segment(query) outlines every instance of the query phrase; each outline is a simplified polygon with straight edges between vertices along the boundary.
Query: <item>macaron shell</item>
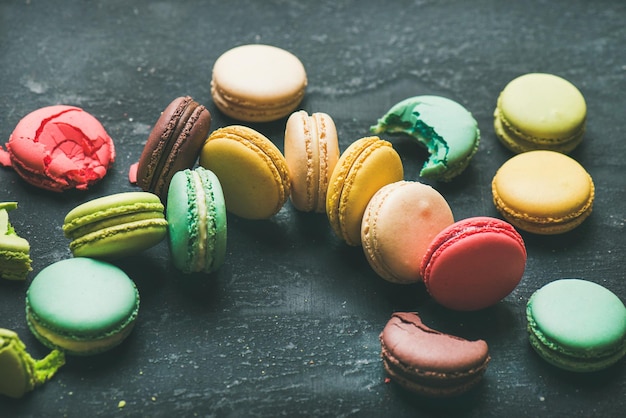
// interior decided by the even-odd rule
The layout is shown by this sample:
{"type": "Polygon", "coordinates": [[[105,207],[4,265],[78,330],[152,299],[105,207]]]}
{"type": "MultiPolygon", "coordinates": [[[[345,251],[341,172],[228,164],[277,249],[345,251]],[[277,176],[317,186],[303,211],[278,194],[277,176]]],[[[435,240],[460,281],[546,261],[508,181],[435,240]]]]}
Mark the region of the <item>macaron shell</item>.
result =
{"type": "MultiPolygon", "coordinates": [[[[29,327],[42,343],[52,348],[58,348],[49,338],[42,338],[41,330],[52,336],[59,336],[61,340],[84,342],[88,345],[92,342],[98,347],[97,351],[111,348],[99,346],[97,340],[114,336],[123,331],[128,332],[136,318],[139,306],[139,294],[134,284],[122,270],[108,263],[88,258],[76,257],[51,264],[40,272],[33,280],[27,292],[26,301],[29,327]]],[[[92,354],[90,353],[72,352],[76,354],[92,354]]],[[[59,348],[67,350],[68,346],[59,348]]]]}
{"type": "Polygon", "coordinates": [[[353,142],[340,157],[330,179],[326,209],[330,224],[335,234],[349,245],[356,246],[361,245],[361,224],[367,205],[374,194],[381,188],[386,185],[403,179],[403,168],[401,159],[390,143],[377,137],[366,137],[353,142]]]}
{"type": "Polygon", "coordinates": [[[503,122],[513,127],[524,135],[535,138],[539,141],[543,140],[548,143],[561,141],[579,135],[586,118],[586,103],[580,91],[570,82],[560,77],[551,74],[537,73],[523,75],[509,82],[500,95],[498,101],[498,108],[501,113],[503,122]]]}
{"type": "Polygon", "coordinates": [[[291,200],[296,209],[308,212],[312,211],[323,213],[326,209],[326,197],[329,179],[339,158],[339,151],[337,134],[334,122],[329,115],[322,113],[315,113],[310,116],[304,111],[293,112],[287,121],[285,132],[285,159],[289,170],[291,181],[291,200]]]}
{"type": "Polygon", "coordinates": [[[233,125],[214,131],[209,137],[203,147],[200,157],[200,165],[216,174],[221,184],[227,210],[232,213],[243,218],[252,219],[266,219],[276,214],[282,207],[290,195],[290,180],[285,158],[277,147],[267,138],[258,132],[248,127],[233,125]]]}
{"type": "Polygon", "coordinates": [[[526,231],[542,234],[550,234],[566,232],[579,225],[591,213],[595,192],[594,184],[590,176],[582,166],[570,157],[554,151],[539,150],[519,154],[505,162],[496,173],[492,181],[492,193],[495,206],[508,221],[526,231]]]}
{"type": "Polygon", "coordinates": [[[522,238],[511,225],[498,219],[486,217],[475,217],[458,221],[442,231],[436,236],[424,257],[421,267],[422,278],[430,295],[440,304],[451,309],[463,311],[474,311],[494,305],[513,291],[520,281],[525,270],[526,252],[522,238]]]}
{"type": "Polygon", "coordinates": [[[268,45],[253,44],[236,47],[222,54],[216,61],[213,68],[211,87],[211,94],[216,105],[224,114],[239,120],[257,122],[276,120],[293,112],[304,96],[307,83],[306,72],[302,63],[295,55],[283,49],[268,45]]]}
{"type": "Polygon", "coordinates": [[[115,160],[115,148],[112,140],[100,122],[92,115],[78,107],[61,105],[42,107],[30,113],[19,121],[9,139],[7,147],[12,167],[27,182],[37,187],[57,192],[75,188],[83,191],[102,179],[115,160]]]}
{"type": "Polygon", "coordinates": [[[384,186],[372,197],[365,211],[361,229],[361,238],[366,257],[371,266],[382,278],[395,283],[413,283],[421,280],[420,265],[425,253],[435,236],[442,230],[454,222],[452,211],[443,196],[430,186],[417,182],[401,181],[384,186]]]}
{"type": "Polygon", "coordinates": [[[620,299],[611,291],[596,283],[579,279],[560,279],[547,284],[533,294],[529,300],[527,307],[527,315],[529,323],[529,330],[536,339],[533,346],[544,358],[560,367],[577,371],[589,371],[607,367],[614,363],[626,354],[626,308],[620,299]],[[544,348],[548,352],[541,352],[544,348]]]}

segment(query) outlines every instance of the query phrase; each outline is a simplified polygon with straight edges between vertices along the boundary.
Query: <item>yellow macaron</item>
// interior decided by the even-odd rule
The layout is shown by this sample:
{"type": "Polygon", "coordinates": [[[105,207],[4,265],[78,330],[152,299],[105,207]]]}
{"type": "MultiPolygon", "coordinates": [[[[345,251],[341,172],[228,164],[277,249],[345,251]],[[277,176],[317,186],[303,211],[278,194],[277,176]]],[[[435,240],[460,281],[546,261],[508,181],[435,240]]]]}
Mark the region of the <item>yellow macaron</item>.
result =
{"type": "Polygon", "coordinates": [[[520,229],[537,234],[556,234],[566,232],[580,225],[591,213],[594,199],[594,186],[591,176],[577,161],[562,153],[546,150],[537,150],[519,154],[506,161],[497,171],[492,182],[493,203],[505,219],[520,229]]]}
{"type": "Polygon", "coordinates": [[[264,135],[249,127],[238,125],[231,125],[214,131],[207,139],[201,151],[199,162],[201,166],[213,172],[218,178],[222,187],[227,211],[246,219],[266,219],[276,214],[284,205],[290,194],[290,180],[285,158],[279,149],[264,135]]]}
{"type": "Polygon", "coordinates": [[[385,185],[402,180],[404,174],[401,159],[390,143],[375,136],[362,138],[352,143],[341,155],[331,176],[327,193],[326,210],[331,227],[336,235],[349,245],[356,246],[361,245],[361,224],[367,205],[375,193],[385,185]]]}
{"type": "Polygon", "coordinates": [[[518,153],[532,150],[543,149],[567,153],[573,150],[582,141],[585,128],[587,111],[585,99],[580,91],[570,82],[556,75],[541,73],[529,73],[516,78],[509,82],[499,95],[494,115],[494,129],[501,142],[509,149],[518,153]]]}

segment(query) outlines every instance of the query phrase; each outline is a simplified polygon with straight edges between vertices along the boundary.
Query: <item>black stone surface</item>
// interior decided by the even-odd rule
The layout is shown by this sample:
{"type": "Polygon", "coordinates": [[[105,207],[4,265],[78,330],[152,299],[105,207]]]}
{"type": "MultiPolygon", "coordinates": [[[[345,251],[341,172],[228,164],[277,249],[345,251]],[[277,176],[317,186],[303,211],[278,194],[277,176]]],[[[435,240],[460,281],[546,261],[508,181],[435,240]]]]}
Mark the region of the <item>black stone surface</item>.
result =
{"type": "MultiPolygon", "coordinates": [[[[115,141],[118,154],[115,165],[101,182],[86,192],[49,193],[30,186],[11,170],[0,168],[0,201],[19,201],[19,208],[10,216],[18,232],[32,243],[33,270],[26,283],[0,282],[0,327],[16,330],[36,358],[47,352],[26,328],[23,299],[29,282],[44,266],[71,256],[61,229],[63,217],[75,205],[106,194],[135,190],[126,177],[158,115],[173,98],[188,94],[207,106],[213,115],[213,129],[237,122],[217,111],[210,97],[211,67],[219,55],[238,44],[265,43],[288,49],[304,62],[310,82],[302,109],[330,113],[338,127],[341,149],[368,133],[368,128],[394,103],[412,95],[439,94],[460,102],[475,115],[482,133],[482,145],[466,172],[449,184],[432,183],[448,200],[456,219],[479,215],[498,216],[491,201],[490,182],[497,168],[512,155],[495,138],[491,119],[497,96],[507,82],[526,72],[548,72],[562,76],[578,86],[588,102],[588,126],[584,142],[571,155],[589,171],[597,185],[594,212],[577,230],[558,236],[523,235],[528,251],[527,269],[518,288],[496,306],[474,313],[449,312],[432,301],[422,285],[398,286],[384,282],[369,268],[360,248],[347,247],[334,237],[324,215],[297,213],[289,202],[273,219],[259,222],[228,217],[228,251],[225,266],[211,277],[184,277],[170,265],[166,241],[145,253],[116,262],[136,281],[142,298],[140,316],[135,330],[123,345],[106,354],[84,358],[71,357],[53,380],[18,401],[0,397],[0,416],[48,417],[125,416],[274,416],[512,417],[523,416],[618,417],[626,411],[626,361],[600,373],[578,375],[558,370],[539,359],[526,340],[524,308],[530,294],[547,282],[564,277],[580,277],[605,285],[625,301],[626,283],[624,271],[626,118],[626,4],[622,1],[331,1],[79,1],[4,0],[0,2],[0,138],[3,145],[20,118],[39,107],[55,104],[78,105],[98,117],[115,141]],[[493,359],[480,387],[459,398],[440,402],[417,397],[384,380],[378,335],[394,310],[419,311],[428,326],[468,338],[486,339],[493,359]]],[[[390,138],[403,159],[406,179],[415,180],[427,153],[408,138],[390,138]]],[[[264,124],[251,124],[281,147],[285,120],[264,124]]]]}

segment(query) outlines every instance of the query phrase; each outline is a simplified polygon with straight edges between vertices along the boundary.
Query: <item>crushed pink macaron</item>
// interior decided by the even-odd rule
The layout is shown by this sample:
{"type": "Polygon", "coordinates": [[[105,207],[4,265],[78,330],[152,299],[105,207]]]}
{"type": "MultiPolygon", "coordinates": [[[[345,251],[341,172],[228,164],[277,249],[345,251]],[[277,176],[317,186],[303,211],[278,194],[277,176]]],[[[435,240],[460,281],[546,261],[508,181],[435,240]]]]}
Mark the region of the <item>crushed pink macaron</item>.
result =
{"type": "Polygon", "coordinates": [[[80,108],[71,106],[57,105],[38,109],[25,116],[16,126],[6,145],[6,151],[0,147],[0,165],[13,168],[24,180],[33,185],[44,189],[59,192],[73,188],[83,190],[102,179],[115,160],[115,151],[112,139],[98,120],[92,115],[80,108]]]}

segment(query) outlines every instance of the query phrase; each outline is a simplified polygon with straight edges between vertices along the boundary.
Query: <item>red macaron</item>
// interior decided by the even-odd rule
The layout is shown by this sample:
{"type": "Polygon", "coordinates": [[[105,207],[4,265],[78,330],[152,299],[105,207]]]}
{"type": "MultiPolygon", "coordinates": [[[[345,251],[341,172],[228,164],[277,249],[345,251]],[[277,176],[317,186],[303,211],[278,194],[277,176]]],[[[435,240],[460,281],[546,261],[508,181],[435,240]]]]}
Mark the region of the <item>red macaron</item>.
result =
{"type": "Polygon", "coordinates": [[[439,303],[448,308],[461,311],[472,311],[482,309],[495,304],[511,293],[519,283],[524,273],[527,255],[523,239],[511,224],[499,219],[488,217],[474,217],[461,220],[442,230],[433,240],[422,261],[420,270],[425,286],[432,297],[439,303]]]}

